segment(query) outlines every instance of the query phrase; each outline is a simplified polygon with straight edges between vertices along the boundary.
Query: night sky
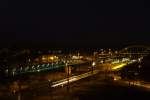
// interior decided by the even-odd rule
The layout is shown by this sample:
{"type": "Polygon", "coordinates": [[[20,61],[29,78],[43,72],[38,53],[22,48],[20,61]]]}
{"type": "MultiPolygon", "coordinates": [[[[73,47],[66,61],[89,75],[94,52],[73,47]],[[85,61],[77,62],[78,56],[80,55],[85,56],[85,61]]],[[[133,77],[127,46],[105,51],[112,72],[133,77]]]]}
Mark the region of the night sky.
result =
{"type": "Polygon", "coordinates": [[[5,0],[0,2],[0,33],[0,46],[15,46],[13,45],[21,46],[37,46],[60,47],[114,47],[131,44],[150,44],[150,18],[149,13],[150,11],[148,7],[149,3],[144,1],[140,2],[141,1],[132,2],[124,1],[119,1],[91,2],[87,0],[83,1],[71,0],[66,1],[62,0],[55,0],[47,2],[41,1],[32,2],[27,0],[25,1],[19,0],[21,1],[9,1],[5,0]]]}

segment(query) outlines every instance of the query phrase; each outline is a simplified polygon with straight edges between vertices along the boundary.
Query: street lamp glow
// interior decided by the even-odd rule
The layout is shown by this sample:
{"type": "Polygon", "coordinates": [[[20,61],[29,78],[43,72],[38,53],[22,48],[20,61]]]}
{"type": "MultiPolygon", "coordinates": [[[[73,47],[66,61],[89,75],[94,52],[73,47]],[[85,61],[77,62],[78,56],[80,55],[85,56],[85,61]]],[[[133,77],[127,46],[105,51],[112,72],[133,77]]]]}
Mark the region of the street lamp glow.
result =
{"type": "Polygon", "coordinates": [[[50,57],[51,60],[55,60],[54,59],[53,55],[52,57],[50,57]]]}
{"type": "Polygon", "coordinates": [[[97,64],[94,62],[93,61],[92,66],[95,66],[97,64]]]}
{"type": "Polygon", "coordinates": [[[39,72],[40,72],[40,70],[36,70],[39,72]]]}

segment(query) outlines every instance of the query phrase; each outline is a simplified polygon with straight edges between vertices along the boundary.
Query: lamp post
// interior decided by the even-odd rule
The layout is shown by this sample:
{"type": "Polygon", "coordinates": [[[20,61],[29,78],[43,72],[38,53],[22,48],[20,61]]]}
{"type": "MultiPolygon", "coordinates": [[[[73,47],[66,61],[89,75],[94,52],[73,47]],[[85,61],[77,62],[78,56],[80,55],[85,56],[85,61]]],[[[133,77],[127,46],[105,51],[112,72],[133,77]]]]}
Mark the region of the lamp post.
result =
{"type": "Polygon", "coordinates": [[[67,73],[67,89],[69,92],[69,67],[67,62],[66,61],[67,73]]]}
{"type": "Polygon", "coordinates": [[[49,86],[51,87],[51,81],[52,80],[48,79],[49,86]]]}
{"type": "Polygon", "coordinates": [[[93,76],[93,71],[96,64],[95,62],[92,62],[92,74],[93,76]]]}
{"type": "Polygon", "coordinates": [[[21,86],[20,81],[16,81],[14,82],[13,83],[13,84],[11,88],[13,93],[15,93],[13,94],[17,96],[17,100],[21,100],[21,86]]]}

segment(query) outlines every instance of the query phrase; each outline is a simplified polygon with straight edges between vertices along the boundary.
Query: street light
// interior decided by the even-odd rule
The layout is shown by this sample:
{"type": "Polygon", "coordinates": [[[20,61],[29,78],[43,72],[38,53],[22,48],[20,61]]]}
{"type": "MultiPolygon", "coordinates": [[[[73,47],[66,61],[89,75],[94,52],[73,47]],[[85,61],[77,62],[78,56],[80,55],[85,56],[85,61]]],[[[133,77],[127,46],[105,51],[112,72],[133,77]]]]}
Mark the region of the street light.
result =
{"type": "Polygon", "coordinates": [[[69,90],[69,67],[67,62],[66,61],[67,73],[67,90],[69,90]]]}
{"type": "Polygon", "coordinates": [[[93,75],[93,70],[96,64],[95,62],[92,62],[92,73],[93,75]]]}
{"type": "Polygon", "coordinates": [[[92,66],[95,66],[97,64],[94,62],[93,61],[92,66]]]}
{"type": "Polygon", "coordinates": [[[51,81],[52,80],[48,79],[49,86],[51,87],[51,81]]]}

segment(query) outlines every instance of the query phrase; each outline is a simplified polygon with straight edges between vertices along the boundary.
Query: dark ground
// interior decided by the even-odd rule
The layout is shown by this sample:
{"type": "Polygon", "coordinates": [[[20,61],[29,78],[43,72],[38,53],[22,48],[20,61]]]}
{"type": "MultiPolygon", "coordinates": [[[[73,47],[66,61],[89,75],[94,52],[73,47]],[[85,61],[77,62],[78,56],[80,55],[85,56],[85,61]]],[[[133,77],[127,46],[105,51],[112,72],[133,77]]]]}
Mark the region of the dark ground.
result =
{"type": "Polygon", "coordinates": [[[150,94],[150,92],[144,89],[145,88],[134,87],[130,87],[123,84],[120,84],[116,82],[112,81],[104,80],[104,76],[99,74],[100,75],[96,75],[96,76],[81,80],[81,81],[76,82],[72,84],[70,84],[70,88],[68,92],[67,89],[67,87],[59,88],[57,88],[53,90],[51,90],[47,87],[38,89],[33,92],[33,91],[26,93],[29,94],[31,95],[26,95],[24,99],[23,97],[23,100],[60,100],[140,100],[138,99],[144,100],[149,98],[150,94]],[[30,93],[34,93],[34,97],[33,94],[30,93]]]}
{"type": "MultiPolygon", "coordinates": [[[[56,88],[51,89],[48,84],[46,84],[41,87],[24,91],[21,92],[21,100],[147,100],[145,99],[149,100],[150,95],[150,91],[146,90],[147,89],[131,86],[130,87],[126,85],[118,83],[118,82],[111,80],[104,80],[104,77],[106,77],[102,74],[96,74],[98,75],[81,80],[71,84],[69,89],[68,91],[66,86],[62,87],[56,88]]],[[[15,95],[9,94],[8,92],[8,95],[2,96],[0,96],[0,100],[18,100],[17,98],[17,94],[15,95]]]]}

